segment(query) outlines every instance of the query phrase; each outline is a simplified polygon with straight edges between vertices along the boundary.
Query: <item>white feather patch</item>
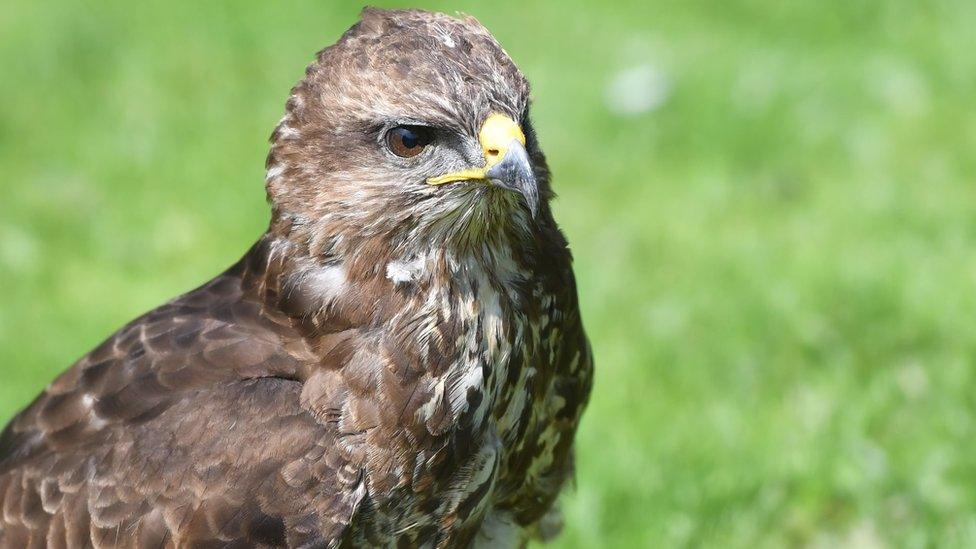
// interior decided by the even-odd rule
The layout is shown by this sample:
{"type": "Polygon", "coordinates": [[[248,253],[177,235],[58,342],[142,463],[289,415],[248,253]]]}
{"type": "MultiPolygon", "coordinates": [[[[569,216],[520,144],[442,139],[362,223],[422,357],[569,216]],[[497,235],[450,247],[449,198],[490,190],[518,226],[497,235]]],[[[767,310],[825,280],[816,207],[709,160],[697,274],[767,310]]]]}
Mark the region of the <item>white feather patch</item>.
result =
{"type": "Polygon", "coordinates": [[[324,266],[311,269],[306,272],[303,284],[316,295],[320,296],[325,303],[338,297],[346,291],[348,282],[345,268],[342,264],[324,266]]]}
{"type": "Polygon", "coordinates": [[[426,263],[426,257],[419,257],[409,261],[390,261],[386,267],[386,274],[387,278],[396,284],[406,283],[418,280],[423,273],[426,263]]]}
{"type": "Polygon", "coordinates": [[[266,176],[266,181],[270,181],[280,176],[284,170],[284,166],[276,165],[268,169],[266,176]]]}

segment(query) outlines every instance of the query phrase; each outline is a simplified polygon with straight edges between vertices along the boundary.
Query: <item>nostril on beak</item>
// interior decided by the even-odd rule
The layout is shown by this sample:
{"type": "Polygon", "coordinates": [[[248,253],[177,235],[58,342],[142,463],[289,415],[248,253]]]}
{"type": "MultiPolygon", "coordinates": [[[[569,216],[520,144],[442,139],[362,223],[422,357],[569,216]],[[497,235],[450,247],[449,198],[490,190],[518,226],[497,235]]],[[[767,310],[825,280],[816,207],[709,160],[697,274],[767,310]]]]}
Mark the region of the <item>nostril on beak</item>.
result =
{"type": "Polygon", "coordinates": [[[487,152],[488,155],[493,157],[499,155],[499,150],[497,149],[491,149],[487,150],[487,152]]]}

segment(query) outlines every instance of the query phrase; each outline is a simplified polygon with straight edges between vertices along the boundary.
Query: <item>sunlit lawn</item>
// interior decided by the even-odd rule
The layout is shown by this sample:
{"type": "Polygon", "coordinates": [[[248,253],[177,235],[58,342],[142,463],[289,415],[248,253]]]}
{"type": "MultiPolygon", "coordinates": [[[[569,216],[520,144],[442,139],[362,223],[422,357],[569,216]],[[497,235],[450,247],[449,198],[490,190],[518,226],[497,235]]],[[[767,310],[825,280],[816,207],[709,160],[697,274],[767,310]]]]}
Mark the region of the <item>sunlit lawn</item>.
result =
{"type": "MultiPolygon", "coordinates": [[[[557,544],[566,547],[707,546],[973,546],[976,542],[976,99],[976,2],[550,2],[545,4],[498,0],[488,3],[425,2],[423,7],[472,12],[494,32],[533,82],[535,123],[555,174],[558,216],[574,248],[584,314],[599,364],[595,392],[578,440],[578,488],[564,498],[566,531],[557,544]]],[[[15,0],[0,12],[0,416],[8,419],[52,377],[127,320],[204,281],[234,261],[263,230],[268,216],[262,185],[266,138],[283,111],[284,99],[314,53],[355,21],[359,5],[318,2],[64,2],[15,0]]]]}

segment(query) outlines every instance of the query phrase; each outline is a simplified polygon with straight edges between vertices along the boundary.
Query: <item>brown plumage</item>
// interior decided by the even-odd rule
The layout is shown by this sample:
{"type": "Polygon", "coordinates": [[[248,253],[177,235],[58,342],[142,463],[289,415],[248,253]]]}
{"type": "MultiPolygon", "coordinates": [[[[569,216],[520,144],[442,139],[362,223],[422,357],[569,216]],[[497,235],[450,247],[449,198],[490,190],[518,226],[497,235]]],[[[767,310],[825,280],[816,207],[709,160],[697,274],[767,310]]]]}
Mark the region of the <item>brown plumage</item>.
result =
{"type": "Polygon", "coordinates": [[[203,286],[131,322],[60,376],[6,428],[0,440],[0,543],[3,547],[418,546],[522,546],[529,537],[554,533],[554,500],[572,471],[572,440],[591,386],[592,362],[580,319],[570,255],[550,212],[549,172],[528,121],[528,83],[504,51],[476,20],[421,12],[368,10],[337,44],[320,52],[290,96],[285,115],[273,133],[266,185],[273,212],[269,229],[236,265],[203,286]],[[447,184],[431,184],[428,179],[456,172],[465,173],[447,184]],[[491,115],[501,120],[499,133],[486,130],[491,115]]]}

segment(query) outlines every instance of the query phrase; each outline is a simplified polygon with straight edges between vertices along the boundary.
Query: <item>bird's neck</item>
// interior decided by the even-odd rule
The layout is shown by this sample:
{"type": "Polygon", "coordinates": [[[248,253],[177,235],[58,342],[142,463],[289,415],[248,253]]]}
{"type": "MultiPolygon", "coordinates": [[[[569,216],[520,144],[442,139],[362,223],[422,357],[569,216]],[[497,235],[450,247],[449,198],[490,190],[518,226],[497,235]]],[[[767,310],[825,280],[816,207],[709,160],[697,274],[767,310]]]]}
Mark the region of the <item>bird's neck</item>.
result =
{"type": "Polygon", "coordinates": [[[364,240],[351,247],[340,238],[327,242],[268,231],[245,256],[244,284],[262,297],[265,304],[311,325],[316,331],[326,325],[381,326],[406,311],[418,309],[434,300],[449,308],[459,306],[462,301],[490,295],[512,304],[526,298],[520,295],[532,278],[537,259],[531,251],[500,242],[480,247],[461,250],[438,246],[402,247],[383,242],[364,240]]]}

